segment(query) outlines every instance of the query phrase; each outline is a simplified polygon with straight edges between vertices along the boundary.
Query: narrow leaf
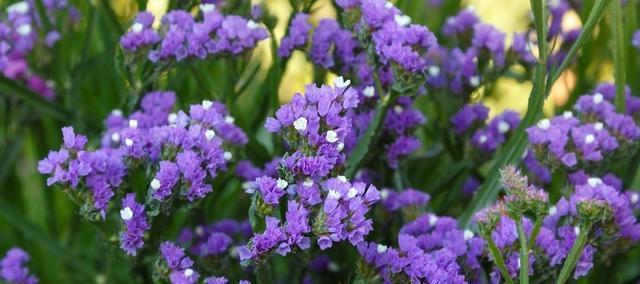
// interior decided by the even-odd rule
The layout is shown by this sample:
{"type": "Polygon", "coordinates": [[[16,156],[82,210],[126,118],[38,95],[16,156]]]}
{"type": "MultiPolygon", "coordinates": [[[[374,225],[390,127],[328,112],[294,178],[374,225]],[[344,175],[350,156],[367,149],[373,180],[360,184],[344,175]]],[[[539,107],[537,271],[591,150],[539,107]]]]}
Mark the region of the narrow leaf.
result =
{"type": "Polygon", "coordinates": [[[53,102],[48,101],[39,95],[12,80],[2,76],[0,76],[0,96],[12,97],[13,96],[23,100],[36,109],[52,116],[58,119],[66,122],[70,119],[70,115],[63,107],[63,106],[53,102]]]}

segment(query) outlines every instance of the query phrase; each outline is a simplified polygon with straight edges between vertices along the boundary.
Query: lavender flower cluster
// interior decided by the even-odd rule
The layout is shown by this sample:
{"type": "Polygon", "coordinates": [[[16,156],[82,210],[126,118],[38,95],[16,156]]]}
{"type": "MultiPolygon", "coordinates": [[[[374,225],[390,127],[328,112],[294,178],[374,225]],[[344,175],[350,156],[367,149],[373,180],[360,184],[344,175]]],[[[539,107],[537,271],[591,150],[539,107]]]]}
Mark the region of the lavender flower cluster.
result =
{"type": "Polygon", "coordinates": [[[154,62],[177,61],[193,58],[204,59],[208,57],[218,56],[226,54],[237,55],[256,46],[258,42],[268,37],[268,31],[252,20],[248,20],[236,15],[224,15],[216,9],[215,4],[202,4],[199,6],[202,18],[198,22],[190,12],[182,10],[174,10],[169,12],[162,17],[160,28],[154,28],[154,16],[148,12],[140,12],[128,32],[121,37],[120,44],[125,51],[137,54],[145,54],[148,59],[154,62]]]}
{"type": "Polygon", "coordinates": [[[471,133],[471,141],[472,147],[485,156],[494,152],[506,141],[511,133],[513,133],[520,123],[520,117],[518,113],[511,110],[507,110],[493,118],[489,123],[485,124],[490,110],[481,103],[464,105],[451,119],[451,123],[457,135],[462,135],[471,133]]]}
{"type": "MultiPolygon", "coordinates": [[[[36,10],[35,1],[20,1],[7,6],[6,14],[0,14],[0,68],[2,76],[25,84],[28,88],[46,99],[51,100],[55,98],[54,82],[35,74],[29,59],[38,45],[44,45],[49,48],[53,47],[61,38],[61,33],[53,29],[47,30],[42,22],[46,19],[41,19],[36,10]],[[44,33],[44,37],[39,36],[44,33]]],[[[48,20],[53,21],[61,17],[63,12],[68,12],[71,23],[79,21],[79,11],[65,0],[48,0],[43,3],[48,20]]]]}
{"type": "Polygon", "coordinates": [[[20,248],[15,247],[7,251],[6,255],[0,261],[0,278],[8,283],[17,284],[35,284],[39,283],[39,279],[34,276],[29,274],[29,269],[24,265],[29,261],[30,257],[25,251],[20,248]]]}
{"type": "Polygon", "coordinates": [[[227,164],[234,158],[234,149],[247,143],[248,139],[244,132],[234,124],[234,118],[230,116],[223,104],[206,100],[199,104],[191,106],[188,114],[182,111],[172,113],[176,95],[172,92],[153,92],[146,95],[140,103],[141,109],[126,117],[118,110],[113,111],[105,121],[106,128],[100,148],[93,151],[86,149],[87,137],[76,135],[71,127],[63,128],[63,147],[58,151],[51,151],[47,157],[38,163],[39,173],[50,175],[46,182],[50,186],[56,184],[68,190],[88,212],[96,212],[104,220],[112,198],[121,190],[127,190],[129,185],[124,182],[128,175],[140,168],[152,173],[148,178],[148,193],[143,204],[136,203],[136,194],[130,193],[123,198],[120,214],[125,226],[121,237],[122,247],[127,253],[135,255],[137,250],[142,247],[144,232],[150,228],[148,217],[161,213],[169,213],[169,204],[176,200],[192,202],[203,198],[213,190],[209,183],[219,172],[227,170],[227,164]],[[145,205],[154,207],[154,212],[145,212],[145,205]],[[79,190],[86,187],[87,191],[79,190]]]}

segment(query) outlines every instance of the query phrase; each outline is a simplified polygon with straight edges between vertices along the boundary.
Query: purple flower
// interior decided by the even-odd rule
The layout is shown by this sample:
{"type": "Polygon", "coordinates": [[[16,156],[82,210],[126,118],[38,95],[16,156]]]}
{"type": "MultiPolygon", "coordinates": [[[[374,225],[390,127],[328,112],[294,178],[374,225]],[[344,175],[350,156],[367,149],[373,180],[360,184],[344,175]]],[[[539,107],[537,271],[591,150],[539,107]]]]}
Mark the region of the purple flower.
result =
{"type": "Polygon", "coordinates": [[[175,163],[168,161],[161,161],[159,165],[160,167],[154,179],[150,182],[150,187],[154,190],[153,193],[154,198],[160,200],[164,200],[172,194],[172,190],[178,182],[180,178],[180,172],[179,167],[175,163]]]}
{"type": "Polygon", "coordinates": [[[472,128],[475,124],[476,125],[484,123],[488,116],[489,110],[490,109],[479,103],[477,104],[472,104],[466,105],[459,110],[451,119],[451,123],[454,127],[456,133],[461,134],[472,128]]]}
{"type": "Polygon", "coordinates": [[[279,57],[288,57],[294,49],[304,45],[307,43],[309,32],[312,28],[312,26],[309,22],[309,14],[299,13],[294,16],[289,27],[288,31],[288,35],[282,38],[278,51],[279,57]]]}
{"type": "Polygon", "coordinates": [[[36,284],[40,281],[35,276],[29,275],[29,271],[27,267],[24,267],[29,260],[29,256],[26,252],[19,248],[15,247],[8,251],[2,260],[0,260],[0,278],[9,283],[22,284],[36,284]]]}
{"type": "Polygon", "coordinates": [[[193,261],[184,253],[184,249],[170,242],[163,242],[160,246],[160,253],[170,271],[169,279],[172,284],[189,284],[196,283],[199,277],[198,273],[192,269],[193,261]]]}
{"type": "Polygon", "coordinates": [[[122,201],[122,208],[120,211],[120,216],[125,226],[120,238],[121,240],[121,247],[127,254],[135,256],[138,250],[143,246],[144,242],[143,238],[146,231],[149,230],[150,226],[148,222],[147,217],[144,211],[144,206],[136,202],[134,193],[128,193],[122,201]]]}

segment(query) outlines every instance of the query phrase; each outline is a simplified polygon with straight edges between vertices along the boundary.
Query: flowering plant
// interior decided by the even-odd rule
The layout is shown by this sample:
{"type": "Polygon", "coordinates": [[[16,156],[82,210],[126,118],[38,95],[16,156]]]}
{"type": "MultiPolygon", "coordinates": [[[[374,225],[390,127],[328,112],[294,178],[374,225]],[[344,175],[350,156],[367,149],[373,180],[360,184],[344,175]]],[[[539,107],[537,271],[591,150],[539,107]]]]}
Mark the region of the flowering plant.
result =
{"type": "Polygon", "coordinates": [[[171,1],[145,0],[132,1],[14,0],[0,6],[0,115],[0,154],[0,252],[0,280],[10,283],[494,283],[637,282],[640,277],[640,194],[638,188],[640,165],[640,82],[630,80],[638,75],[639,24],[635,22],[639,1],[532,1],[524,4],[518,29],[491,23],[480,1],[464,1],[306,0],[276,1],[218,0],[171,1]],[[578,26],[565,24],[580,17],[578,26]],[[526,100],[524,109],[512,103],[526,100]]]}

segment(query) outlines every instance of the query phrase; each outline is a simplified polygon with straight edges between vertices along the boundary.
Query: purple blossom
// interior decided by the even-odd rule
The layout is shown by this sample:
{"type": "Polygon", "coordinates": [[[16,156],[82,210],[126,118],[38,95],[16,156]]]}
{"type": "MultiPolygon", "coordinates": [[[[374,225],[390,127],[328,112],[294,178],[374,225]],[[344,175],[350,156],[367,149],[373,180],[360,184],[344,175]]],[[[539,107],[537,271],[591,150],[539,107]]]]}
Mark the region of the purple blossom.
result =
{"type": "Polygon", "coordinates": [[[451,123],[454,127],[457,134],[461,134],[472,128],[475,125],[484,123],[488,116],[489,110],[490,109],[479,103],[477,104],[472,104],[466,105],[459,110],[451,119],[451,123]]]}
{"type": "Polygon", "coordinates": [[[136,202],[134,193],[129,193],[122,201],[122,208],[120,211],[120,216],[125,226],[120,238],[121,240],[121,247],[127,254],[135,256],[137,252],[144,244],[144,233],[151,228],[150,227],[144,210],[144,206],[136,202]]]}
{"type": "Polygon", "coordinates": [[[24,251],[18,247],[14,247],[8,251],[2,260],[0,260],[0,278],[9,283],[22,284],[36,284],[39,282],[38,278],[32,275],[29,275],[29,269],[25,266],[30,258],[28,254],[24,251]]]}
{"type": "Polygon", "coordinates": [[[184,249],[170,242],[163,242],[160,246],[160,253],[163,259],[170,271],[169,279],[172,284],[190,284],[197,283],[199,276],[197,272],[193,270],[193,261],[184,253],[184,249]]]}
{"type": "Polygon", "coordinates": [[[279,57],[286,57],[290,56],[292,51],[297,48],[306,44],[309,36],[309,33],[313,26],[309,22],[309,14],[299,13],[294,16],[288,29],[288,35],[283,38],[279,47],[278,51],[279,57]]]}

